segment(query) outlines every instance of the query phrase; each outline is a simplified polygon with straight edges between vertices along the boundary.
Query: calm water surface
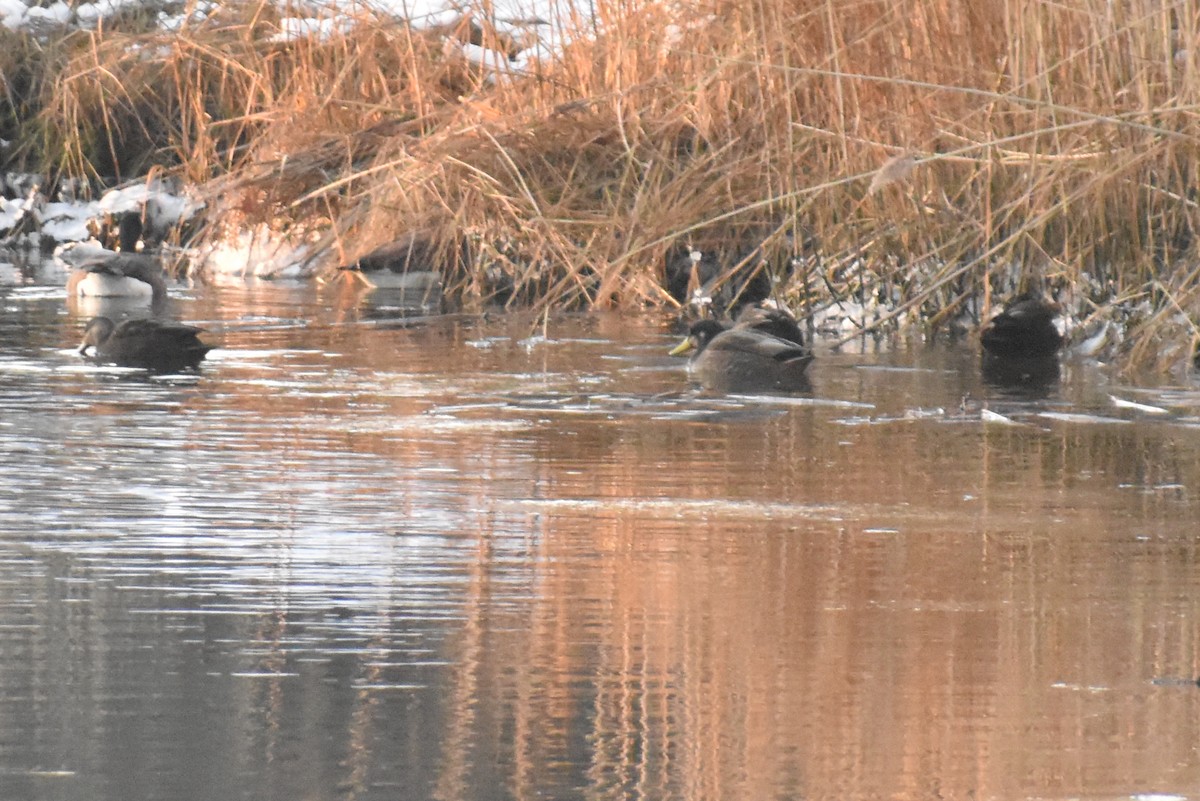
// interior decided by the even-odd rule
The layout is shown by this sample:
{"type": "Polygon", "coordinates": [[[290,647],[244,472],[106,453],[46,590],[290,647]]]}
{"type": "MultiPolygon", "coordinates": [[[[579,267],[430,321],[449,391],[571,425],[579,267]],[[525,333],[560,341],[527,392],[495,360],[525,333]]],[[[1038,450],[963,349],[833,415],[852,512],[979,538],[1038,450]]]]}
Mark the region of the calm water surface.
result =
{"type": "Polygon", "coordinates": [[[676,338],[667,319],[606,316],[552,319],[544,330],[516,317],[453,317],[398,324],[394,298],[352,296],[335,287],[260,284],[183,290],[170,313],[205,326],[221,346],[198,378],[158,380],[83,364],[74,353],[87,310],[67,310],[60,285],[23,284],[11,270],[0,285],[0,799],[217,799],[1027,799],[1200,798],[1200,557],[1200,392],[1190,387],[1133,388],[1089,366],[1070,365],[1047,398],[1018,398],[981,385],[971,349],[907,347],[885,353],[819,353],[809,396],[728,398],[698,393],[666,351],[676,338]]]}

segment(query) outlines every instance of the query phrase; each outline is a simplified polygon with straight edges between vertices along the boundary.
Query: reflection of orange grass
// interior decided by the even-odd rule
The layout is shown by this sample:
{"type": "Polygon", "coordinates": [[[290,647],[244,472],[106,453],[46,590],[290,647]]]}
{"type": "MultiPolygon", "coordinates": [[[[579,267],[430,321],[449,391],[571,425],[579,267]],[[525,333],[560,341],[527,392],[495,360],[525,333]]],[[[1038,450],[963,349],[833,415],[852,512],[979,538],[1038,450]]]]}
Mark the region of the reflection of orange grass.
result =
{"type": "MultiPolygon", "coordinates": [[[[1173,776],[1187,761],[1196,736],[1195,721],[1166,696],[1146,696],[1154,673],[1193,670],[1196,602],[1185,600],[1178,583],[1191,573],[1168,552],[1133,564],[1122,553],[1096,553],[1095,542],[1123,540],[1122,502],[1080,480],[1079,467],[1130,477],[1179,457],[1158,435],[1016,431],[955,436],[938,425],[860,440],[853,448],[818,459],[842,431],[774,431],[767,446],[812,439],[787,450],[790,458],[829,463],[824,471],[762,472],[759,455],[739,448],[738,431],[677,430],[677,453],[705,450],[728,466],[728,482],[688,488],[645,469],[662,458],[661,441],[638,446],[641,427],[631,423],[624,431],[626,469],[553,486],[550,497],[577,498],[594,488],[614,502],[609,511],[548,514],[535,527],[523,557],[531,566],[528,606],[496,605],[486,577],[495,549],[481,549],[479,582],[454,662],[459,665],[453,716],[486,742],[513,733],[517,784],[526,789],[548,784],[550,767],[588,745],[590,791],[604,798],[625,787],[646,798],[923,797],[935,786],[942,798],[1019,797],[1043,791],[1062,793],[1129,792],[1131,776],[1173,776]],[[666,486],[680,498],[742,497],[772,500],[780,493],[845,509],[841,520],[676,519],[621,511],[620,499],[653,495],[666,486]],[[957,465],[936,477],[915,469],[898,476],[895,463],[928,466],[957,465]]],[[[510,536],[481,519],[480,541],[510,536]]],[[[1171,518],[1160,497],[1148,519],[1171,518]]],[[[1193,453],[1187,474],[1200,471],[1193,453]]]]}
{"type": "MultiPolygon", "coordinates": [[[[361,786],[372,733],[397,730],[442,744],[437,797],[457,798],[499,763],[513,798],[530,798],[562,776],[563,763],[586,760],[587,795],[598,798],[1015,798],[1036,795],[1129,796],[1136,787],[1196,787],[1194,690],[1152,688],[1150,677],[1196,673],[1200,604],[1195,599],[1194,503],[1180,492],[1144,490],[1163,485],[1195,486],[1200,469],[1196,443],[1158,427],[1062,425],[1003,427],[915,420],[856,427],[834,423],[845,411],[806,407],[767,420],[693,423],[629,415],[618,420],[534,419],[518,436],[482,428],[433,435],[426,430],[353,430],[359,416],[395,423],[426,410],[431,398],[387,393],[397,375],[476,376],[497,356],[461,346],[443,326],[392,331],[320,324],[303,332],[229,329],[227,347],[274,347],[301,342],[328,377],[325,351],[355,355],[344,370],[370,376],[362,392],[281,396],[251,384],[189,394],[188,404],[254,411],[261,420],[236,447],[279,452],[280,468],[328,451],[378,455],[394,466],[451,468],[457,492],[431,500],[401,477],[391,490],[396,521],[433,502],[475,511],[463,533],[475,546],[462,565],[461,616],[446,647],[445,709],[434,731],[407,732],[405,721],[381,720],[379,696],[361,692],[349,726],[354,786],[361,786]]],[[[277,288],[259,304],[251,293],[214,311],[229,320],[281,315],[277,288]]],[[[263,708],[282,719],[276,687],[261,687],[263,708]]],[[[574,364],[565,347],[545,354],[550,371],[574,364]]],[[[266,624],[260,640],[278,641],[283,629],[266,624]]],[[[920,372],[890,382],[930,380],[920,372]]]]}

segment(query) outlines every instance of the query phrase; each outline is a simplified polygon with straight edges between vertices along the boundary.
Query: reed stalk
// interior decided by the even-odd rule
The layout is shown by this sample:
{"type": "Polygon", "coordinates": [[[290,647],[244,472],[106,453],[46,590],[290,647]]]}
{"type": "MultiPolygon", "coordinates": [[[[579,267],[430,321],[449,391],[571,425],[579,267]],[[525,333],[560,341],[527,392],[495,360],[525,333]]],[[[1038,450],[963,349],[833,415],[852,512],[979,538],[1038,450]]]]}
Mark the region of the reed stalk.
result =
{"type": "MultiPolygon", "coordinates": [[[[76,35],[59,47],[54,72],[32,82],[26,92],[41,92],[40,114],[14,136],[61,171],[103,177],[164,167],[208,188],[210,237],[252,223],[315,232],[328,268],[413,230],[426,231],[450,253],[466,242],[471,265],[452,276],[451,291],[466,300],[489,297],[501,276],[514,300],[546,307],[665,305],[661,267],[670,248],[686,243],[732,259],[761,244],[767,270],[801,265],[779,289],[801,313],[850,300],[881,309],[861,319],[857,334],[909,324],[948,327],[976,320],[990,300],[1032,286],[1055,292],[1077,318],[1133,318],[1129,354],[1145,364],[1170,351],[1173,364],[1192,351],[1153,345],[1196,330],[1195,193],[1200,95],[1200,12],[1191,4],[1150,0],[1054,2],[1047,0],[765,0],[672,5],[596,0],[594,19],[563,9],[557,22],[573,26],[570,45],[517,71],[498,53],[517,45],[479,9],[464,24],[425,31],[363,9],[354,24],[324,37],[272,42],[285,24],[279,5],[230,4],[220,17],[169,34],[132,27],[76,35]],[[490,68],[464,60],[458,43],[471,37],[499,48],[490,68]],[[1151,304],[1140,314],[1116,302],[1136,297],[1151,304]]],[[[10,90],[8,126],[19,116],[10,90]]]]}

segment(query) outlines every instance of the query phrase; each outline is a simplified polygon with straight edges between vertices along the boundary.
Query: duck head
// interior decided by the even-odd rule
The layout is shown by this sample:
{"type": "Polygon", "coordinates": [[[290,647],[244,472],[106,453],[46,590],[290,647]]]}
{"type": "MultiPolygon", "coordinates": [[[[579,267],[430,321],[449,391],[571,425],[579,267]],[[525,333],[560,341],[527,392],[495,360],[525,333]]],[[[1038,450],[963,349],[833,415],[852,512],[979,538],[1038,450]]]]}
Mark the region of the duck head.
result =
{"type": "Polygon", "coordinates": [[[726,330],[718,321],[711,319],[705,319],[692,324],[686,338],[670,351],[670,355],[675,356],[690,354],[694,357],[700,354],[714,338],[726,330]]]}
{"type": "Polygon", "coordinates": [[[113,321],[106,317],[94,317],[85,327],[83,339],[78,352],[82,355],[87,355],[88,349],[100,346],[109,339],[115,327],[113,321]]]}

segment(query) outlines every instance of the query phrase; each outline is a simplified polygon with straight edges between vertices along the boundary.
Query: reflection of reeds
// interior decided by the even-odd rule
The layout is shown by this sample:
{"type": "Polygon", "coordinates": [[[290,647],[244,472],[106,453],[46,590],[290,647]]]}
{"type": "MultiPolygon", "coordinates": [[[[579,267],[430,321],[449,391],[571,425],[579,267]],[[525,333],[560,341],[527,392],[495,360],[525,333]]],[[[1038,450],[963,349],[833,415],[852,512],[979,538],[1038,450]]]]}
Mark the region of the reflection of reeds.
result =
{"type": "Polygon", "coordinates": [[[328,264],[343,262],[414,228],[435,232],[451,253],[465,238],[474,256],[472,268],[450,279],[450,292],[524,300],[597,306],[666,302],[658,282],[663,253],[677,239],[730,250],[767,241],[809,242],[821,263],[789,288],[796,302],[886,296],[902,317],[944,319],[946,309],[985,289],[986,277],[1007,293],[1032,272],[1054,285],[1099,286],[1078,299],[1079,311],[1158,280],[1176,298],[1190,274],[1177,266],[1189,250],[1199,215],[1189,195],[1196,152],[1195,8],[1153,4],[1127,15],[1103,0],[1071,4],[999,2],[839,4],[779,1],[667,12],[659,5],[596,4],[597,22],[576,20],[587,36],[523,75],[473,66],[456,55],[458,38],[515,48],[482,25],[421,33],[380,18],[324,41],[266,42],[280,27],[278,11],[267,5],[232,6],[218,22],[187,27],[178,35],[114,32],[78,35],[62,48],[60,73],[39,83],[47,99],[36,127],[52,159],[74,172],[129,173],[155,162],[175,167],[194,180],[213,179],[210,206],[222,225],[258,221],[327,231],[328,264]]]}
{"type": "MultiPolygon", "coordinates": [[[[664,443],[630,420],[615,464],[596,459],[595,473],[545,482],[546,498],[609,497],[613,508],[480,521],[493,547],[478,549],[460,639],[449,652],[455,689],[449,692],[444,797],[462,797],[466,743],[501,749],[512,797],[529,798],[533,788],[557,787],[565,771],[586,769],[586,798],[918,797],[934,787],[946,798],[1025,796],[1051,784],[1063,794],[1094,794],[1098,785],[1125,780],[1140,762],[1146,775],[1159,775],[1191,752],[1193,721],[1176,714],[1177,701],[1145,694],[1147,674],[1191,668],[1195,625],[1163,608],[1196,609],[1184,589],[1194,549],[1177,525],[1165,524],[1164,542],[1134,560],[1095,545],[1121,538],[1123,500],[1078,507],[1079,490],[1112,498],[1107,488],[1077,486],[1089,471],[1142,484],[1171,483],[1197,469],[1196,453],[1147,428],[988,429],[981,437],[951,437],[937,424],[911,436],[864,436],[839,451],[840,430],[813,431],[803,415],[763,438],[772,465],[823,465],[824,469],[762,472],[762,451],[744,448],[736,427],[676,430],[671,443],[677,453],[704,454],[725,468],[724,482],[706,465],[702,485],[676,484],[637,467],[658,463],[664,443]],[[773,520],[626,511],[624,499],[670,494],[681,506],[715,497],[818,498],[831,504],[824,513],[773,520]],[[942,501],[970,494],[966,517],[941,511],[942,501]],[[482,593],[473,580],[479,570],[505,578],[482,593]],[[1118,746],[1095,729],[1132,732],[1118,746]],[[952,475],[936,473],[942,462],[956,465],[952,475]],[[525,538],[511,536],[523,523],[532,527],[525,538]]],[[[538,465],[576,464],[615,443],[587,440],[583,428],[564,446],[561,431],[545,432],[538,465]]],[[[1150,519],[1175,502],[1156,496],[1150,519]]]]}
{"type": "MultiPolygon", "coordinates": [[[[493,360],[437,331],[369,331],[357,326],[323,326],[304,332],[312,371],[299,361],[224,376],[221,391],[184,392],[180,450],[169,462],[187,482],[183,526],[212,514],[223,536],[161,537],[156,513],[120,537],[102,530],[86,559],[54,558],[46,569],[10,570],[12,596],[34,604],[5,637],[37,670],[5,672],[9,695],[44,720],[76,715],[92,724],[63,728],[69,752],[140,764],[143,740],[93,756],[96,729],[186,691],[197,715],[164,715],[150,732],[192,760],[223,742],[217,769],[277,790],[308,776],[325,796],[465,798],[986,798],[1130,796],[1152,780],[1162,792],[1195,785],[1196,688],[1153,686],[1150,678],[1196,675],[1200,624],[1192,499],[1200,447],[1178,427],[1047,424],[1003,427],[915,420],[854,427],[834,423],[845,412],[812,407],[759,422],[669,422],[634,413],[609,420],[534,416],[518,438],[483,427],[439,434],[394,423],[475,391],[461,378],[495,368],[493,360]],[[440,391],[371,394],[412,370],[461,376],[440,391]],[[229,663],[261,674],[301,670],[308,678],[220,678],[229,663]],[[239,378],[293,379],[316,392],[268,390],[239,378]],[[451,513],[409,538],[399,532],[431,508],[451,513]],[[57,693],[65,674],[93,677],[87,693],[57,693]],[[358,530],[376,543],[328,560],[358,530]],[[327,605],[344,597],[362,604],[344,619],[327,605]],[[417,478],[430,466],[449,468],[434,482],[417,478]],[[743,504],[737,513],[704,506],[715,500],[743,504]],[[373,566],[360,586],[353,557],[373,566]],[[87,580],[103,567],[124,580],[87,580]],[[331,371],[329,353],[355,354],[331,371]],[[388,608],[385,632],[369,612],[388,608]],[[148,552],[130,551],[149,530],[148,552]]],[[[890,411],[961,391],[930,387],[930,372],[840,371],[829,393],[878,400],[890,411]]],[[[294,335],[277,331],[227,333],[229,347],[295,347],[294,335]]],[[[220,310],[231,319],[259,319],[280,308],[237,293],[220,310]]],[[[107,418],[127,419],[133,399],[127,385],[101,396],[107,418]]],[[[597,367],[560,347],[551,371],[597,367]]],[[[93,404],[98,382],[66,374],[81,398],[93,404]]],[[[81,492],[94,489],[92,471],[75,469],[81,492]]],[[[117,463],[140,480],[147,472],[140,461],[117,463]]]]}

